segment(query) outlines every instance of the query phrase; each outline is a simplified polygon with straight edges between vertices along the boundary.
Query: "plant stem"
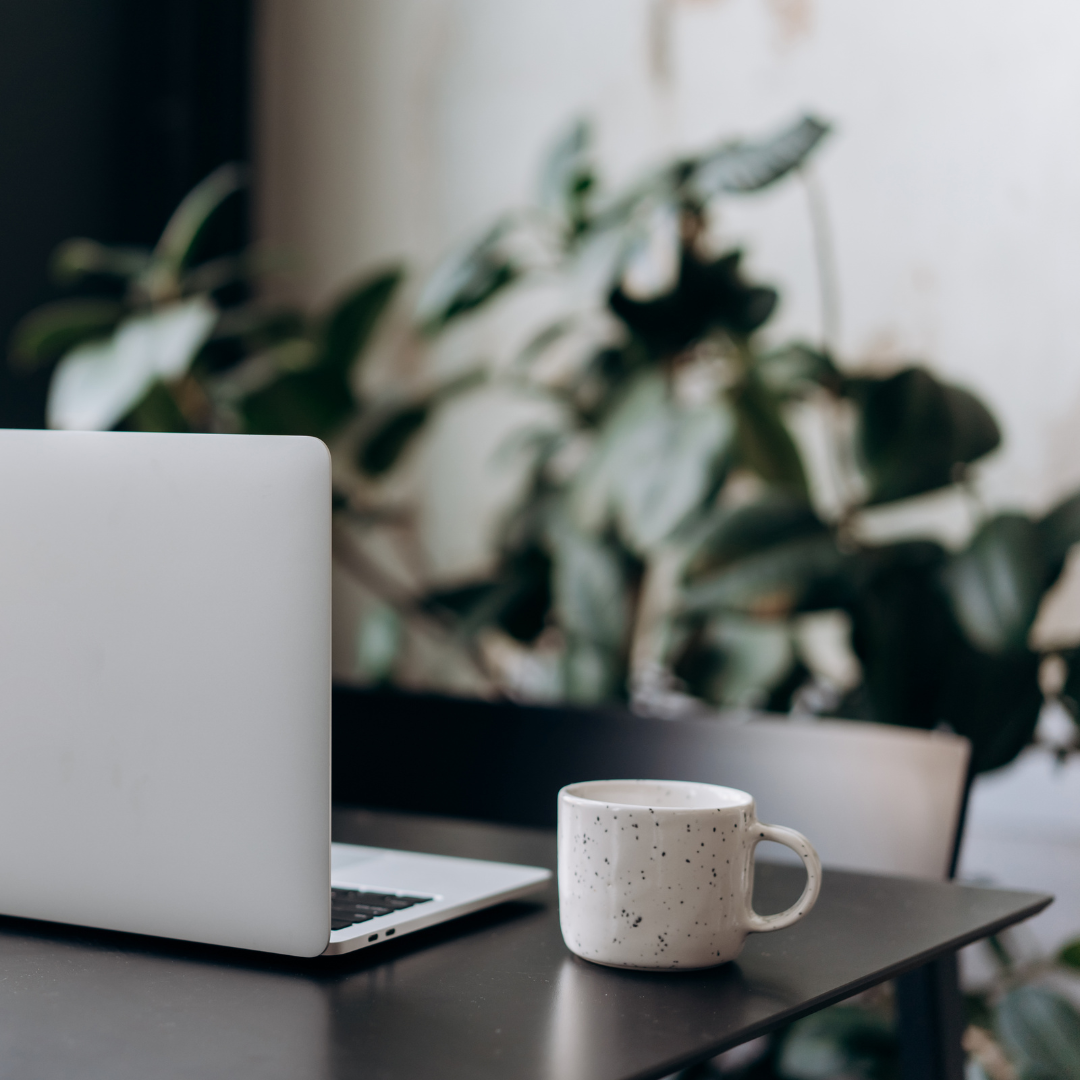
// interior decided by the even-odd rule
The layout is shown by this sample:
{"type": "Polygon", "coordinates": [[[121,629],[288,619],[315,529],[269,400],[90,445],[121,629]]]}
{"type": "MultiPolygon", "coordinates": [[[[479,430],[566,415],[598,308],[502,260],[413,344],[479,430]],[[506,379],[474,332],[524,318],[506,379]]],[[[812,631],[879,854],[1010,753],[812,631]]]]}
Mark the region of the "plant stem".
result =
{"type": "Polygon", "coordinates": [[[680,548],[669,547],[660,549],[646,564],[639,592],[630,645],[629,671],[631,688],[648,677],[650,673],[663,668],[666,660],[669,619],[679,593],[679,585],[685,563],[685,552],[680,548]]]}
{"type": "Polygon", "coordinates": [[[1001,967],[1004,973],[1008,973],[1014,968],[1014,963],[1013,959],[1006,948],[999,935],[990,935],[986,940],[991,952],[1001,967]]]}
{"type": "MultiPolygon", "coordinates": [[[[385,575],[359,549],[340,521],[334,521],[332,528],[332,552],[338,566],[375,597],[399,613],[413,629],[446,645],[453,637],[443,623],[419,607],[414,596],[404,588],[390,583],[385,575]]],[[[501,689],[479,657],[478,652],[472,648],[466,648],[461,651],[480,677],[497,691],[501,689]]]]}
{"type": "Polygon", "coordinates": [[[821,333],[824,352],[834,356],[839,346],[840,326],[840,304],[835,255],[831,229],[824,194],[811,168],[803,167],[798,170],[806,195],[818,275],[819,296],[821,308],[821,333]]]}

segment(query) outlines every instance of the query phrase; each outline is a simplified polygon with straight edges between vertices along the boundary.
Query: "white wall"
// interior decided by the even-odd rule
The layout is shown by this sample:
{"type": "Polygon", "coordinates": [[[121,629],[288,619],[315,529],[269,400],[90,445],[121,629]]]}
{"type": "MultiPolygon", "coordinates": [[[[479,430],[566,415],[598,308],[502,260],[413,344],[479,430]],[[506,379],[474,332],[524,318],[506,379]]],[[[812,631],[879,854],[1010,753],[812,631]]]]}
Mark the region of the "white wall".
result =
{"type": "MultiPolygon", "coordinates": [[[[446,249],[481,229],[499,210],[529,199],[542,149],[572,117],[584,114],[596,120],[607,174],[617,184],[651,161],[731,135],[764,133],[806,109],[834,121],[836,130],[815,166],[832,218],[842,301],[841,352],[848,361],[887,363],[915,357],[983,394],[1004,426],[1007,446],[983,470],[990,504],[1041,508],[1080,483],[1080,6],[1060,0],[681,0],[261,0],[259,222],[264,242],[295,253],[302,269],[292,288],[308,301],[322,301],[354,273],[403,257],[420,273],[446,249]]],[[[508,476],[483,461],[518,416],[505,401],[487,400],[441,421],[416,472],[428,498],[424,529],[432,568],[450,578],[476,565],[508,476]]],[[[776,333],[819,333],[817,289],[803,189],[792,183],[753,199],[731,203],[725,219],[732,238],[749,244],[754,271],[782,288],[784,302],[776,333]]],[[[1032,864],[1019,856],[1031,837],[1006,835],[994,815],[996,785],[1019,783],[1046,757],[1033,751],[1010,779],[987,780],[976,794],[964,870],[1008,883],[1076,892],[1076,838],[1057,829],[1032,864]]],[[[1076,929],[1070,902],[1063,900],[1032,931],[1046,949],[1076,929]]],[[[1080,629],[1080,574],[1058,604],[1058,626],[1080,629]]],[[[348,671],[351,643],[338,635],[336,667],[348,671]]],[[[1035,785],[1056,790],[1067,778],[1064,770],[1035,785]]],[[[481,351],[496,344],[482,338],[468,343],[481,351]]]]}
{"type": "MultiPolygon", "coordinates": [[[[1080,273],[1080,7],[1060,0],[893,0],[329,0],[261,0],[260,230],[264,240],[301,256],[303,296],[322,299],[348,276],[382,261],[404,257],[419,271],[502,209],[529,198],[542,149],[570,118],[585,113],[597,121],[605,169],[615,183],[669,153],[740,133],[764,133],[809,108],[837,127],[815,167],[831,211],[842,300],[842,355],[851,362],[927,359],[944,376],[975,387],[1005,426],[1006,447],[983,471],[990,502],[1038,508],[1080,483],[1080,346],[1075,319],[1080,273]]],[[[754,271],[782,288],[784,304],[777,332],[818,333],[818,299],[803,190],[792,184],[730,206],[726,219],[732,237],[749,243],[754,271]]],[[[482,482],[455,483],[453,457],[462,431],[451,426],[431,458],[443,468],[427,531],[454,549],[438,568],[449,575],[474,561],[489,518],[482,482]]],[[[474,417],[469,426],[473,457],[486,445],[474,417]]]]}
{"type": "Polygon", "coordinates": [[[1059,764],[1051,752],[1041,746],[1026,749],[1012,767],[978,777],[971,794],[959,870],[961,879],[1011,888],[1049,893],[1058,898],[1046,911],[1015,930],[1016,943],[1025,958],[1051,955],[1066,941],[1080,934],[1080,912],[1076,909],[1080,890],[1080,759],[1074,756],[1059,764]]]}

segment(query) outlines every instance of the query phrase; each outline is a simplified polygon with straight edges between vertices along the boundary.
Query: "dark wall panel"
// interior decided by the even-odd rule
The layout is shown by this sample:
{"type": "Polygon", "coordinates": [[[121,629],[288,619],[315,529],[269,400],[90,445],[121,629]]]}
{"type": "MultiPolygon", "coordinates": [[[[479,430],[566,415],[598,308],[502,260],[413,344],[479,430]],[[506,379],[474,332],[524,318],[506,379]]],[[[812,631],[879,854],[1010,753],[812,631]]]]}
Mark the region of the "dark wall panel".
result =
{"type": "Polygon", "coordinates": [[[117,155],[118,231],[123,240],[152,243],[174,206],[196,182],[224,161],[248,159],[248,85],[250,20],[248,0],[120,0],[116,119],[117,155]]]}
{"type": "MultiPolygon", "coordinates": [[[[115,209],[112,188],[114,145],[113,107],[118,5],[114,0],[35,0],[28,2],[0,4],[0,332],[5,350],[10,330],[21,315],[53,294],[47,275],[47,260],[56,243],[70,235],[109,236],[114,231],[115,209]]],[[[0,362],[0,424],[7,426],[37,426],[41,423],[46,378],[15,376],[0,362]]]]}
{"type": "MultiPolygon", "coordinates": [[[[72,235],[85,235],[109,242],[152,243],[181,195],[218,164],[248,157],[250,2],[246,0],[37,0],[0,5],[0,341],[4,350],[13,325],[33,306],[57,295],[46,273],[48,258],[58,242],[72,235]]],[[[31,377],[15,375],[0,361],[0,426],[39,426],[42,421],[47,372],[31,377]]],[[[246,237],[246,209],[239,201],[221,227],[221,246],[235,246],[246,237]]]]}

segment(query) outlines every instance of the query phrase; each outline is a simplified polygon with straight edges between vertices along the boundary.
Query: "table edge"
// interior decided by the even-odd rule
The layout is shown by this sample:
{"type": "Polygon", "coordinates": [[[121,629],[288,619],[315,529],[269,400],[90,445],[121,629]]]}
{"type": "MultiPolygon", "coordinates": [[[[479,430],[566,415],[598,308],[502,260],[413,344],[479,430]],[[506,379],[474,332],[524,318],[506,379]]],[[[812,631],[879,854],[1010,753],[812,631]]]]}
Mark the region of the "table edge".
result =
{"type": "Polygon", "coordinates": [[[910,959],[888,967],[881,974],[855,980],[836,991],[825,994],[768,1020],[750,1026],[736,1042],[723,1040],[704,1054],[699,1051],[666,1064],[658,1072],[655,1068],[634,1076],[629,1080],[658,1080],[760,1036],[768,1034],[787,1024],[844,1000],[862,991],[915,970],[929,963],[1032,917],[1047,908],[1055,899],[1054,895],[1016,890],[979,886],[966,886],[1033,898],[1023,910],[1005,915],[980,930],[962,935],[945,947],[929,949],[910,959]]]}

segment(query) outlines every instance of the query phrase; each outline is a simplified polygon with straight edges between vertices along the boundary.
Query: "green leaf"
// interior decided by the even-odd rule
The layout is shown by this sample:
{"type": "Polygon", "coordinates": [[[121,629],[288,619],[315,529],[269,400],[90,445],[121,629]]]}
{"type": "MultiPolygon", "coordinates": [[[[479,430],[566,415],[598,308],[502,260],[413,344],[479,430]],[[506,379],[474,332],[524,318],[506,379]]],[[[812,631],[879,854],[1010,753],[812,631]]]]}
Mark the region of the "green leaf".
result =
{"type": "Polygon", "coordinates": [[[662,376],[652,373],[637,377],[603,422],[593,451],[571,486],[571,509],[577,524],[587,532],[599,533],[613,519],[627,542],[639,553],[648,552],[672,535],[687,517],[699,511],[711,491],[734,432],[730,414],[720,405],[688,407],[674,401],[662,376]]]}
{"type": "Polygon", "coordinates": [[[871,720],[930,729],[941,720],[941,695],[951,655],[962,640],[937,579],[947,554],[941,546],[930,542],[908,542],[856,552],[850,556],[848,572],[852,583],[852,599],[846,607],[852,619],[852,647],[862,666],[871,720]]]}
{"type": "Polygon", "coordinates": [[[390,270],[362,283],[345,294],[334,306],[326,317],[322,333],[322,342],[318,364],[348,372],[367,343],[377,322],[402,280],[402,273],[398,270],[390,270]]]}
{"type": "Polygon", "coordinates": [[[565,643],[562,667],[563,694],[567,701],[580,705],[594,705],[617,700],[625,682],[624,667],[619,662],[619,658],[608,650],[582,638],[568,638],[565,643]]]}
{"type": "Polygon", "coordinates": [[[546,531],[553,558],[554,599],[560,627],[568,634],[617,650],[626,638],[629,620],[626,595],[628,584],[620,553],[610,545],[578,530],[565,515],[558,515],[546,531]]]}
{"type": "Polygon", "coordinates": [[[828,126],[811,117],[804,117],[772,137],[757,141],[738,140],[728,141],[704,153],[653,169],[620,195],[607,201],[589,221],[589,231],[595,233],[627,227],[648,208],[666,204],[673,206],[689,204],[703,205],[721,193],[745,193],[759,190],[778,180],[802,164],[828,131],[828,126]]]}
{"type": "Polygon", "coordinates": [[[74,238],[61,243],[51,257],[51,272],[57,282],[64,285],[73,284],[89,275],[101,275],[126,280],[137,276],[145,271],[150,261],[150,252],[144,249],[108,246],[87,238],[74,238]]]}
{"type": "Polygon", "coordinates": [[[369,427],[369,434],[362,441],[357,452],[357,464],[360,469],[372,477],[381,475],[394,466],[415,435],[419,433],[437,407],[456,395],[475,388],[487,380],[484,370],[473,370],[448,381],[425,398],[375,411],[381,418],[369,427]]]}
{"type": "Polygon", "coordinates": [[[180,281],[181,292],[186,295],[198,293],[212,293],[237,284],[255,284],[257,278],[258,260],[246,253],[238,255],[226,255],[213,258],[199,264],[182,275],[180,281]]]}
{"type": "Polygon", "coordinates": [[[786,1080],[834,1080],[839,1077],[867,1080],[881,1080],[896,1073],[899,1050],[895,1033],[886,1019],[869,1009],[848,1005],[838,1005],[803,1018],[791,1025],[784,1037],[777,1062],[779,1074],[786,1080]]]}
{"type": "Polygon", "coordinates": [[[782,491],[771,491],[759,500],[734,509],[722,508],[715,511],[703,522],[687,534],[687,544],[697,550],[699,560],[724,564],[780,543],[825,532],[826,528],[806,500],[782,491]]]}
{"type": "Polygon", "coordinates": [[[1038,677],[1041,658],[1039,654],[1026,650],[992,657],[959,639],[944,657],[942,682],[936,716],[959,734],[968,737],[973,744],[972,767],[976,773],[1003,767],[1031,742],[1043,703],[1038,677]]]}
{"type": "Polygon", "coordinates": [[[123,309],[119,302],[106,299],[74,299],[53,302],[39,307],[20,320],[12,334],[9,346],[9,359],[13,366],[25,369],[32,369],[55,360],[73,347],[86,341],[109,335],[119,322],[123,309]]]}
{"type": "Polygon", "coordinates": [[[126,319],[109,339],[84,343],[67,353],[57,366],[50,385],[46,411],[48,425],[55,428],[101,430],[111,429],[141,400],[155,382],[182,377],[211,333],[219,313],[206,298],[197,297],[126,319]]]}
{"type": "Polygon", "coordinates": [[[538,547],[530,545],[503,558],[499,571],[498,590],[496,594],[497,608],[494,620],[498,626],[515,639],[526,643],[534,641],[547,625],[553,597],[553,566],[549,554],[538,547]]]}
{"type": "Polygon", "coordinates": [[[764,707],[772,688],[790,668],[794,660],[790,629],[786,621],[754,619],[740,616],[726,615],[708,621],[687,643],[674,667],[675,673],[693,694],[718,705],[755,708],[764,707]]]}
{"type": "Polygon", "coordinates": [[[996,654],[1024,648],[1042,598],[1046,574],[1044,556],[1039,530],[1034,522],[1019,514],[1001,514],[986,522],[975,535],[966,549],[950,557],[942,570],[942,582],[957,620],[971,642],[988,653],[996,654]]]}
{"type": "MultiPolygon", "coordinates": [[[[277,380],[247,397],[240,407],[248,432],[280,434],[305,434],[327,439],[355,413],[357,406],[349,381],[351,369],[402,278],[399,270],[384,272],[350,291],[336,303],[324,320],[319,349],[310,367],[281,375],[277,380]]],[[[365,469],[373,474],[388,469],[414,429],[422,424],[424,417],[394,415],[361,452],[365,469]]],[[[257,332],[267,333],[265,326],[257,332]]]]}
{"type": "Polygon", "coordinates": [[[1025,985],[1009,991],[998,1006],[996,1020],[998,1034],[1023,1076],[1037,1077],[1055,1080],[1080,1080],[1080,1016],[1072,1005],[1061,995],[1045,987],[1025,985]]]}
{"type": "Polygon", "coordinates": [[[550,554],[530,539],[517,549],[501,551],[499,563],[492,578],[432,592],[423,600],[423,607],[433,613],[452,617],[461,636],[470,637],[486,626],[497,626],[518,641],[528,644],[534,641],[547,625],[552,603],[552,562],[550,554]]]}
{"type": "Polygon", "coordinates": [[[693,197],[704,203],[720,193],[743,193],[757,191],[773,183],[801,165],[829,131],[829,125],[811,116],[805,116],[771,137],[760,141],[733,140],[687,163],[689,175],[687,186],[693,197]]]}
{"type": "Polygon", "coordinates": [[[1059,699],[1076,724],[1080,725],[1080,647],[1061,651],[1061,656],[1066,665],[1066,677],[1062,686],[1059,699]]]}
{"type": "Polygon", "coordinates": [[[574,316],[569,316],[545,327],[538,332],[528,341],[515,358],[514,362],[515,366],[526,367],[539,357],[554,344],[564,337],[574,328],[579,320],[574,316]]]}
{"type": "MultiPolygon", "coordinates": [[[[687,174],[687,165],[683,161],[653,168],[618,195],[605,197],[597,193],[597,207],[588,224],[588,229],[582,240],[589,241],[622,236],[623,241],[640,238],[641,219],[659,207],[677,208],[679,204],[679,189],[687,174]]],[[[619,247],[624,249],[621,241],[619,247]]]]}
{"type": "Polygon", "coordinates": [[[609,545],[578,530],[564,514],[555,514],[549,524],[547,536],[553,560],[552,584],[555,613],[567,643],[565,682],[568,699],[582,703],[610,700],[618,695],[625,674],[621,655],[629,624],[626,575],[619,552],[609,545]]]}
{"type": "Polygon", "coordinates": [[[357,630],[355,649],[357,668],[362,678],[369,683],[377,683],[387,680],[391,674],[400,649],[403,631],[401,619],[394,609],[382,603],[372,603],[364,613],[357,630]]]}
{"type": "Polygon", "coordinates": [[[417,304],[416,317],[425,333],[434,333],[454,319],[480,306],[519,278],[522,270],[504,249],[505,238],[516,226],[515,218],[508,216],[501,219],[475,244],[452,254],[439,265],[424,286],[417,304]]]}
{"type": "Polygon", "coordinates": [[[764,712],[787,713],[791,712],[796,694],[805,684],[813,679],[813,674],[801,658],[796,656],[792,664],[770,688],[768,697],[763,705],[764,712]]]}
{"type": "Polygon", "coordinates": [[[488,580],[471,582],[448,589],[434,590],[426,595],[421,602],[423,609],[431,612],[446,613],[457,619],[467,619],[471,614],[497,587],[496,582],[488,580]]]}
{"type": "Polygon", "coordinates": [[[1077,938],[1065,945],[1060,951],[1057,958],[1059,963],[1069,967],[1080,969],[1080,938],[1077,938]]]}
{"type": "Polygon", "coordinates": [[[1059,577],[1070,549],[1080,540],[1080,492],[1063,500],[1036,523],[1044,555],[1046,571],[1043,584],[1044,589],[1048,589],[1059,577]]]}
{"type": "Polygon", "coordinates": [[[687,246],[681,251],[678,281],[671,291],[649,300],[636,300],[618,287],[609,295],[608,303],[614,314],[624,321],[656,357],[679,353],[714,329],[723,329],[738,337],[744,337],[763,325],[774,311],[778,297],[774,289],[749,285],[740,272],[741,250],[730,251],[708,263],[687,246]]]}
{"type": "Polygon", "coordinates": [[[843,380],[829,355],[803,343],[796,342],[758,357],[754,366],[755,375],[769,392],[781,401],[801,398],[821,386],[838,390],[843,380]]]}
{"type": "Polygon", "coordinates": [[[325,439],[334,433],[355,412],[356,404],[347,380],[342,372],[332,368],[315,367],[286,373],[268,386],[250,395],[242,401],[240,408],[247,432],[255,434],[308,435],[325,439]]]}
{"type": "Polygon", "coordinates": [[[445,589],[432,590],[419,600],[421,609],[438,618],[445,623],[452,623],[454,632],[462,639],[471,637],[484,627],[495,623],[503,600],[502,590],[504,583],[496,580],[478,580],[445,589]]]}
{"type": "Polygon", "coordinates": [[[128,423],[133,430],[149,432],[190,432],[191,428],[178,406],[175,399],[163,382],[157,380],[131,412],[128,423]]]}
{"type": "Polygon", "coordinates": [[[583,231],[588,220],[588,202],[596,184],[591,158],[592,133],[589,124],[583,120],[578,120],[557,140],[546,158],[541,174],[539,197],[540,205],[548,211],[565,219],[572,233],[583,231]]]}
{"type": "Polygon", "coordinates": [[[776,617],[818,606],[837,607],[833,593],[845,569],[845,558],[829,533],[812,535],[778,544],[734,562],[721,571],[701,576],[685,588],[682,608],[687,613],[717,611],[740,612],[761,617],[776,617]]]}
{"type": "Polygon", "coordinates": [[[357,462],[361,470],[373,477],[382,475],[394,465],[405,448],[427,421],[431,409],[427,402],[411,404],[394,411],[387,418],[361,446],[358,453],[357,462]]]}
{"type": "Polygon", "coordinates": [[[996,421],[985,405],[970,392],[949,384],[942,384],[949,418],[953,432],[953,455],[958,463],[969,464],[994,451],[1001,444],[1001,433],[996,421]]]}
{"type": "Polygon", "coordinates": [[[953,483],[960,467],[988,454],[1000,444],[1000,432],[991,414],[979,400],[965,391],[939,382],[923,369],[912,367],[881,381],[867,378],[847,380],[846,393],[861,406],[859,449],[870,484],[870,503],[879,503],[921,494],[953,483]]]}
{"type": "Polygon", "coordinates": [[[1039,656],[1025,649],[994,656],[972,646],[956,622],[939,580],[948,555],[939,545],[928,542],[907,542],[855,553],[849,557],[848,574],[853,592],[846,606],[852,619],[852,645],[863,669],[870,720],[930,729],[943,722],[973,742],[973,769],[983,771],[1005,765],[1030,741],[1043,700],[1037,680],[1039,656]]]}
{"type": "Polygon", "coordinates": [[[245,182],[245,171],[237,164],[226,164],[217,168],[198,184],[184,197],[171,216],[154,250],[153,258],[173,275],[178,275],[192,256],[197,240],[214,214],[227,198],[242,188],[245,182]]]}
{"type": "Polygon", "coordinates": [[[248,351],[255,353],[297,339],[307,340],[309,335],[306,319],[300,311],[287,307],[266,307],[258,302],[226,309],[222,314],[215,332],[215,338],[235,338],[241,340],[248,351]]]}
{"type": "Polygon", "coordinates": [[[751,373],[742,384],[731,392],[730,397],[736,416],[738,453],[741,463],[769,483],[789,490],[803,497],[808,498],[808,485],[798,450],[784,422],[775,398],[751,373]]]}

